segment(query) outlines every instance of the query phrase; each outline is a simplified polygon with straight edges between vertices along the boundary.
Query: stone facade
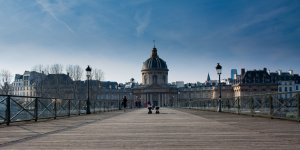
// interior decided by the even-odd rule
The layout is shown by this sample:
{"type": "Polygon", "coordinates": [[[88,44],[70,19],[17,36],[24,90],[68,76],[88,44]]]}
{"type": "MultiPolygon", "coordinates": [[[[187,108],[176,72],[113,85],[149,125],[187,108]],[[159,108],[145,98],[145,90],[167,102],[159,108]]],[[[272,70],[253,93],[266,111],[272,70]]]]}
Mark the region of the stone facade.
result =
{"type": "Polygon", "coordinates": [[[237,79],[235,80],[233,85],[232,85],[235,98],[236,97],[243,96],[247,96],[261,94],[273,93],[277,92],[277,83],[272,82],[271,77],[267,71],[265,67],[263,70],[254,70],[245,72],[245,69],[242,69],[241,72],[241,76],[237,79]]]}
{"type": "Polygon", "coordinates": [[[142,68],[142,83],[147,86],[150,85],[167,85],[168,83],[168,69],[165,61],[160,58],[159,57],[157,53],[157,49],[154,47],[152,51],[152,53],[151,57],[144,62],[142,68]]]}
{"type": "Polygon", "coordinates": [[[140,100],[145,107],[147,103],[151,103],[151,105],[158,106],[174,105],[175,102],[174,102],[177,97],[177,92],[178,92],[177,88],[172,86],[168,85],[168,70],[166,62],[158,56],[157,51],[155,47],[152,49],[152,53],[149,59],[146,60],[143,64],[141,72],[142,72],[142,85],[139,86],[132,89],[135,99],[140,100]]]}

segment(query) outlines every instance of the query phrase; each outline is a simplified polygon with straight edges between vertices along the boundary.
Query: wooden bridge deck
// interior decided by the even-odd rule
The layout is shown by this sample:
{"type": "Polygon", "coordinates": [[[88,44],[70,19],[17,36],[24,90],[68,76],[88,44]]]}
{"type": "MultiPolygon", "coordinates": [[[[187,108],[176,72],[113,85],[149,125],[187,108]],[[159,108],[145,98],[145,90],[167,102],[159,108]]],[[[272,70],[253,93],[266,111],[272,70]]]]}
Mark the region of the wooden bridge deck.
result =
{"type": "Polygon", "coordinates": [[[213,149],[288,149],[300,149],[300,123],[296,122],[273,119],[259,118],[222,113],[197,111],[195,110],[177,110],[162,108],[160,114],[154,114],[148,115],[146,109],[142,109],[131,111],[125,113],[121,111],[113,112],[108,112],[92,115],[67,118],[34,123],[18,123],[8,127],[4,126],[0,126],[0,149],[103,149],[107,150],[128,149],[148,149],[155,150],[155,149],[170,150],[213,149]]]}

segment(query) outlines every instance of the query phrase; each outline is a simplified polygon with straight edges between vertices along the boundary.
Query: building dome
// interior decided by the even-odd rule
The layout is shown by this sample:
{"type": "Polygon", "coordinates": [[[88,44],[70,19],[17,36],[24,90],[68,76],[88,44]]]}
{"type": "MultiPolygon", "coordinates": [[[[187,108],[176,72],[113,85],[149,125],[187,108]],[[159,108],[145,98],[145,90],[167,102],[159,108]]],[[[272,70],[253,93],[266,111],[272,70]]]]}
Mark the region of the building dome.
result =
{"type": "Polygon", "coordinates": [[[166,62],[157,55],[157,49],[154,47],[152,51],[152,54],[150,58],[146,60],[143,64],[142,71],[151,70],[164,70],[168,71],[167,65],[166,62]]]}
{"type": "Polygon", "coordinates": [[[154,45],[154,47],[152,50],[152,54],[149,59],[146,60],[143,64],[141,72],[142,72],[142,83],[145,85],[167,85],[168,83],[168,70],[166,62],[160,58],[159,57],[157,53],[157,50],[154,45]]]}

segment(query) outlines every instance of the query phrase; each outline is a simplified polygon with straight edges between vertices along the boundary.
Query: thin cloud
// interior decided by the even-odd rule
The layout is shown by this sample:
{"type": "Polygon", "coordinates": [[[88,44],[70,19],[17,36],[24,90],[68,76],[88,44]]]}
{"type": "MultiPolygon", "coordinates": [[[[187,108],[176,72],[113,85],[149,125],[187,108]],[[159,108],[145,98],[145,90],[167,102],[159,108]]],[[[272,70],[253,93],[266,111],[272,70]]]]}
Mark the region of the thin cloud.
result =
{"type": "Polygon", "coordinates": [[[47,13],[49,15],[56,21],[59,23],[63,24],[67,29],[68,30],[72,33],[74,34],[75,33],[72,29],[68,24],[57,17],[54,13],[52,9],[47,1],[36,0],[36,3],[40,5],[43,11],[47,13]]]}
{"type": "Polygon", "coordinates": [[[142,15],[138,13],[137,12],[135,16],[135,20],[137,23],[136,29],[137,35],[138,37],[144,33],[150,22],[151,10],[149,10],[144,14],[142,15]]]}
{"type": "MultiPolygon", "coordinates": [[[[289,8],[287,7],[280,7],[280,8],[267,12],[264,13],[266,14],[255,15],[251,15],[250,21],[246,21],[248,22],[241,24],[238,28],[234,28],[238,30],[232,30],[235,32],[239,32],[239,31],[249,27],[260,23],[264,21],[268,21],[274,19],[276,17],[289,11],[289,8]]],[[[251,14],[253,14],[252,12],[251,14]]]]}

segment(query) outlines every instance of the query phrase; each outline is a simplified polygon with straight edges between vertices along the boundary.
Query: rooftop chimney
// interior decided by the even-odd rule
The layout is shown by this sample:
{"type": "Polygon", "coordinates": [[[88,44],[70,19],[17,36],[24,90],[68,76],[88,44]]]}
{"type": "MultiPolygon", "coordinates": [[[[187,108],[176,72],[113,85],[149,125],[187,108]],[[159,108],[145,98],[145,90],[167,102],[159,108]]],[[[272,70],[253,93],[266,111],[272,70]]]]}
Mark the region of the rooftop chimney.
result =
{"type": "Polygon", "coordinates": [[[281,76],[282,71],[283,70],[279,70],[277,71],[279,76],[280,74],[281,76]]]}
{"type": "Polygon", "coordinates": [[[267,72],[267,68],[263,68],[263,71],[266,72],[267,72]]]}

